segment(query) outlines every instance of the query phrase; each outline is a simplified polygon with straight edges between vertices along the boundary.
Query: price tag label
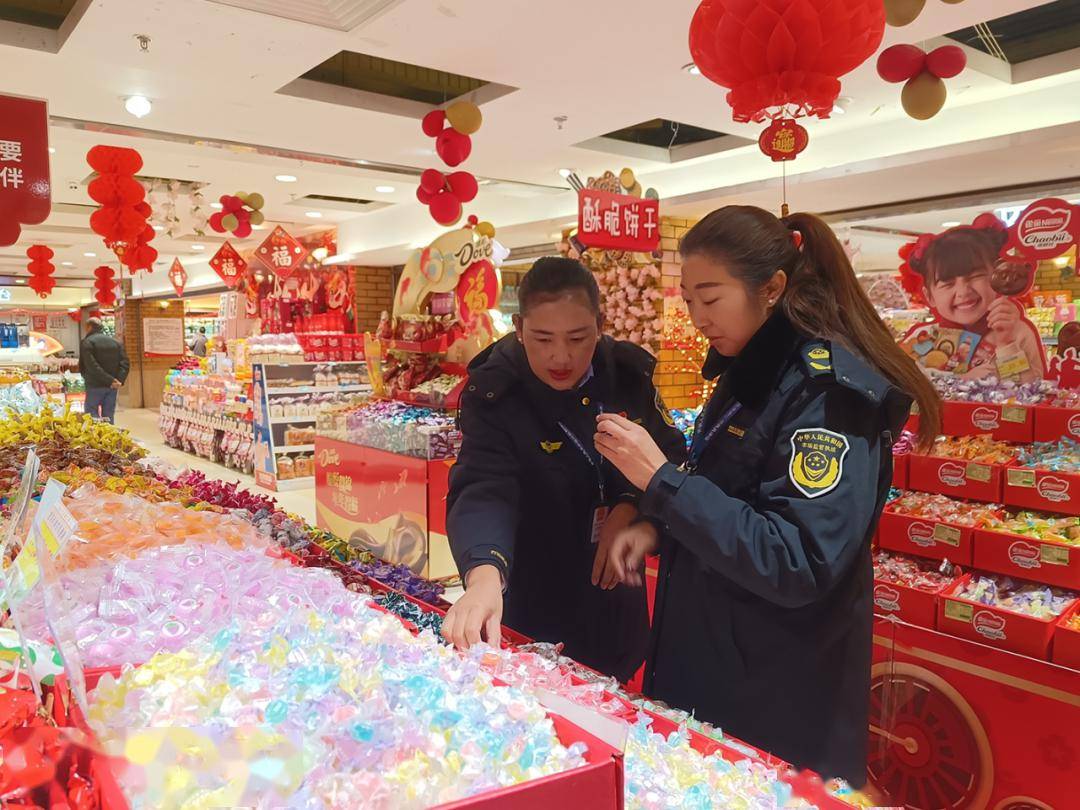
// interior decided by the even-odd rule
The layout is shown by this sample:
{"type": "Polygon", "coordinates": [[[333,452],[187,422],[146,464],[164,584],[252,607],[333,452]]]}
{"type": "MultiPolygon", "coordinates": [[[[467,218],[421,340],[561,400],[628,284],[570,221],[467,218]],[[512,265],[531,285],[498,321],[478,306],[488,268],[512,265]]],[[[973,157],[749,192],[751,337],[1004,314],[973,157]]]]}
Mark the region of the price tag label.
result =
{"type": "Polygon", "coordinates": [[[1070,558],[1070,549],[1063,546],[1048,544],[1042,544],[1040,547],[1040,561],[1045,564],[1054,565],[1068,566],[1070,558]]]}
{"type": "Polygon", "coordinates": [[[956,547],[958,547],[961,539],[961,533],[960,529],[940,523],[935,525],[933,535],[936,541],[956,547]]]}
{"type": "Polygon", "coordinates": [[[944,613],[947,618],[968,623],[972,621],[974,610],[973,606],[967,603],[950,600],[946,600],[944,608],[944,613]]]}
{"type": "Polygon", "coordinates": [[[1002,421],[1021,424],[1027,422],[1028,410],[1021,406],[1002,406],[1001,415],[1002,421]]]}
{"type": "Polygon", "coordinates": [[[966,476],[968,480],[984,483],[989,482],[991,478],[991,468],[986,465],[974,463],[968,463],[966,466],[966,476]]]}
{"type": "Polygon", "coordinates": [[[1034,470],[1022,468],[1008,468],[1007,473],[1007,481],[1010,486],[1022,488],[1034,488],[1036,481],[1034,470]]]}

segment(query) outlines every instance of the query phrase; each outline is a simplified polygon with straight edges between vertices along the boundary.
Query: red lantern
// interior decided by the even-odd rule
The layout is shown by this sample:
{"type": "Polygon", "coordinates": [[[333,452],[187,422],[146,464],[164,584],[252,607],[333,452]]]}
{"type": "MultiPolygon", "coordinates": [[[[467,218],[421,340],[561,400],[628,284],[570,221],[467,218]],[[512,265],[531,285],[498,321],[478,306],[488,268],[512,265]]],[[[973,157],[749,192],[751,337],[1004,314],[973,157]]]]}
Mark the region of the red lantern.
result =
{"type": "Polygon", "coordinates": [[[694,15],[689,34],[691,56],[703,75],[731,91],[726,95],[736,121],[745,122],[806,115],[828,118],[840,91],[839,78],[858,67],[876,51],[884,35],[885,17],[882,0],[703,0],[694,15]]]}
{"type": "Polygon", "coordinates": [[[761,151],[775,162],[794,160],[806,147],[808,142],[808,135],[806,129],[791,119],[779,119],[772,122],[759,136],[759,147],[761,151]]]}
{"type": "Polygon", "coordinates": [[[44,299],[55,287],[56,283],[52,276],[55,271],[55,267],[50,260],[54,256],[54,252],[45,245],[32,245],[27,249],[26,254],[30,260],[27,267],[30,278],[28,285],[44,299]]]}
{"type": "Polygon", "coordinates": [[[99,174],[88,185],[88,194],[102,206],[90,216],[90,228],[102,237],[107,247],[114,252],[121,261],[133,271],[140,268],[139,261],[148,255],[138,250],[153,238],[154,232],[146,222],[153,211],[145,201],[145,190],[134,175],[143,165],[141,156],[134,149],[97,145],[87,152],[87,162],[99,174]]]}

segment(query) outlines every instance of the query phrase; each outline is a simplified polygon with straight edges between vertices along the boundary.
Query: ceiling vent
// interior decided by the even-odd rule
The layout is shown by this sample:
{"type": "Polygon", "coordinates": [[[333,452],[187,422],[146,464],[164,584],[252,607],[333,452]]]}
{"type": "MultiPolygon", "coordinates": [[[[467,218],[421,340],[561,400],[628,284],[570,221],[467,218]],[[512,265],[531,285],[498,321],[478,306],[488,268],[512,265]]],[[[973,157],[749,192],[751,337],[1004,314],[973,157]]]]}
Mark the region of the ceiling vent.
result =
{"type": "Polygon", "coordinates": [[[92,0],[0,0],[0,44],[51,53],[57,53],[91,4],[92,0]]]}
{"type": "Polygon", "coordinates": [[[350,213],[367,213],[387,207],[393,203],[382,201],[376,201],[359,198],[352,198],[329,195],[312,194],[292,199],[288,204],[305,208],[305,210],[320,210],[350,213]]]}
{"type": "Polygon", "coordinates": [[[751,140],[697,126],[660,118],[655,118],[623,128],[577,144],[580,147],[631,158],[668,163],[673,163],[714,154],[751,144],[751,140]]]}
{"type": "Polygon", "coordinates": [[[208,0],[216,4],[233,7],[338,31],[351,31],[371,21],[404,2],[404,0],[208,0]]]}

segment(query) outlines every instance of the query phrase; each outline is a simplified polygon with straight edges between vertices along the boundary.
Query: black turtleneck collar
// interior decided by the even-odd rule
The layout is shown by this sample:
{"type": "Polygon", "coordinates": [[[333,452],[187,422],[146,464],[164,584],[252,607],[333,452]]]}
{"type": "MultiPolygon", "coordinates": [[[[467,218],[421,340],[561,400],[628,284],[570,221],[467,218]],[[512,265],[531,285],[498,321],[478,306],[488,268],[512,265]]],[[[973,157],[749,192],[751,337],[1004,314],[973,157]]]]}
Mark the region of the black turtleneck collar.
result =
{"type": "Polygon", "coordinates": [[[778,308],[759,329],[736,357],[726,357],[711,348],[703,366],[702,372],[706,379],[713,379],[724,374],[723,386],[726,393],[748,408],[759,410],[763,407],[789,359],[802,340],[801,336],[783,312],[778,308]]]}

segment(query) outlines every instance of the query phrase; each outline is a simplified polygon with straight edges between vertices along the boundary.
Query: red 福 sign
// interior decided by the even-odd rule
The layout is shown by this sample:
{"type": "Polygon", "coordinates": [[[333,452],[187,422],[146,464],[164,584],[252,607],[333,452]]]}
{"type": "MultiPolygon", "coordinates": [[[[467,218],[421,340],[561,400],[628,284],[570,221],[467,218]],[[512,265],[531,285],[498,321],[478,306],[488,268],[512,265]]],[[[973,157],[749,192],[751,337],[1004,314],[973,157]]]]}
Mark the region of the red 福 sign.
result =
{"type": "Polygon", "coordinates": [[[39,224],[47,218],[51,210],[51,188],[48,145],[48,120],[47,103],[43,100],[4,95],[0,95],[0,246],[12,245],[18,240],[23,226],[39,224]]]}
{"type": "Polygon", "coordinates": [[[247,268],[247,263],[233,247],[230,242],[226,241],[210,260],[209,264],[229,288],[235,288],[247,268]]]}
{"type": "Polygon", "coordinates": [[[579,221],[577,237],[585,247],[642,252],[651,252],[660,246],[660,227],[659,200],[612,193],[595,189],[586,188],[579,191],[579,221]]]}

